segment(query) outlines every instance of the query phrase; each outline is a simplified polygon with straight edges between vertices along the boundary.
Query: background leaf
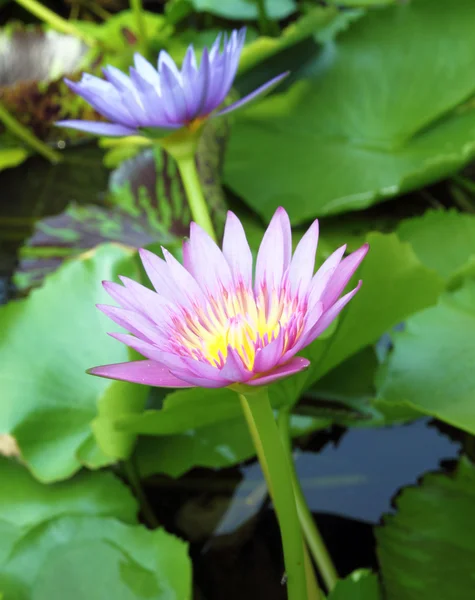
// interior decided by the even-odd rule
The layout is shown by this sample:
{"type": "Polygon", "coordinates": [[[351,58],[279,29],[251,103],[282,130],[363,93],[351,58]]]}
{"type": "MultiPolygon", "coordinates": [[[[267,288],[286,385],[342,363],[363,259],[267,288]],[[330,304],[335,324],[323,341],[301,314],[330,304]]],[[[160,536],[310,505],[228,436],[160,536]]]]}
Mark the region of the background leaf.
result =
{"type": "Polygon", "coordinates": [[[338,581],[327,600],[379,600],[381,597],[377,575],[366,570],[359,570],[354,572],[343,580],[338,581]]]}
{"type": "Polygon", "coordinates": [[[463,458],[454,474],[425,475],[419,487],[406,488],[397,499],[397,514],[385,518],[384,525],[376,531],[378,555],[381,567],[385,597],[389,600],[427,600],[438,597],[448,600],[468,600],[472,597],[475,575],[475,541],[470,525],[475,517],[475,469],[468,459],[463,458]]]}
{"type": "Polygon", "coordinates": [[[473,368],[475,357],[473,341],[475,334],[475,282],[469,280],[464,287],[451,294],[444,295],[436,306],[427,309],[407,320],[403,331],[392,334],[394,349],[381,370],[378,382],[378,395],[388,403],[405,401],[421,412],[434,416],[463,430],[475,434],[475,414],[473,408],[475,397],[475,376],[473,368]]]}
{"type": "Polygon", "coordinates": [[[302,57],[295,57],[293,64],[299,66],[294,78],[305,78],[283,93],[275,95],[238,114],[225,165],[225,182],[265,219],[269,220],[277,205],[287,206],[293,223],[300,223],[312,217],[359,209],[448,175],[468,161],[475,152],[475,110],[470,106],[455,110],[474,93],[473,64],[475,60],[475,41],[471,25],[475,16],[475,6],[471,0],[459,0],[456,11],[443,0],[418,0],[369,12],[322,49],[316,45],[302,57]]]}
{"type": "Polygon", "coordinates": [[[129,455],[134,437],[116,431],[111,420],[104,418],[111,406],[115,416],[143,410],[147,391],[146,387],[92,377],[85,373],[86,369],[103,363],[129,361],[128,349],[105,334],[111,323],[95,307],[95,303],[108,301],[108,297],[102,288],[101,281],[114,279],[120,274],[138,278],[138,273],[130,251],[118,246],[101,246],[95,252],[67,263],[47,279],[43,287],[33,292],[27,299],[14,302],[0,308],[0,385],[3,393],[0,407],[0,430],[13,436],[17,442],[24,460],[36,477],[46,482],[68,477],[85,465],[97,468],[129,455]],[[97,440],[91,428],[92,421],[97,418],[98,412],[101,416],[96,429],[97,440]]]}

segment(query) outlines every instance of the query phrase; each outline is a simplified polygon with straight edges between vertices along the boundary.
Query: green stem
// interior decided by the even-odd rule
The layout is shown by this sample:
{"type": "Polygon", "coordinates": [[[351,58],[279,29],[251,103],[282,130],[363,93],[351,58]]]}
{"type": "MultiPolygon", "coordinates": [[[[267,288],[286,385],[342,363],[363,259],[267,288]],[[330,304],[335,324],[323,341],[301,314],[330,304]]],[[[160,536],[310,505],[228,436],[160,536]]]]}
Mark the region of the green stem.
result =
{"type": "Polygon", "coordinates": [[[205,230],[214,241],[216,237],[208,208],[202,190],[201,184],[197,170],[194,156],[177,158],[177,164],[187,196],[193,220],[205,230]]]}
{"type": "Polygon", "coordinates": [[[267,13],[265,4],[265,0],[255,0],[257,5],[258,13],[258,20],[259,28],[261,35],[279,35],[279,29],[276,23],[273,22],[269,17],[267,13]]]}
{"type": "Polygon", "coordinates": [[[291,468],[281,441],[268,396],[267,388],[262,387],[245,393],[239,393],[241,404],[257,454],[263,470],[267,475],[269,488],[274,504],[280,528],[287,578],[288,600],[307,600],[307,584],[305,567],[304,544],[292,487],[291,468]]]}
{"type": "Polygon", "coordinates": [[[289,410],[283,409],[279,412],[278,421],[278,427],[287,458],[291,466],[291,475],[299,520],[307,543],[314,560],[328,590],[331,591],[334,587],[338,580],[338,574],[326,547],[323,539],[316,525],[312,514],[309,509],[299,480],[297,475],[292,457],[291,439],[290,432],[290,415],[289,410]]]}
{"type": "Polygon", "coordinates": [[[141,52],[147,58],[148,51],[147,32],[143,9],[142,0],[130,0],[130,5],[134,15],[137,27],[138,37],[138,41],[141,52]]]}
{"type": "Polygon", "coordinates": [[[62,160],[62,156],[57,152],[39,139],[26,127],[17,121],[0,102],[0,120],[4,125],[7,130],[30,147],[49,160],[53,164],[60,162],[62,160]]]}
{"type": "Polygon", "coordinates": [[[131,457],[123,462],[124,471],[131,487],[139,503],[142,514],[146,522],[150,528],[155,529],[159,527],[160,525],[149,503],[141,484],[140,478],[137,471],[132,457],[131,457]]]}
{"type": "Polygon", "coordinates": [[[92,46],[96,45],[96,40],[84,33],[74,25],[56,14],[36,0],[16,0],[17,3],[44,22],[46,23],[56,30],[63,33],[71,35],[83,40],[87,45],[92,46]]]}

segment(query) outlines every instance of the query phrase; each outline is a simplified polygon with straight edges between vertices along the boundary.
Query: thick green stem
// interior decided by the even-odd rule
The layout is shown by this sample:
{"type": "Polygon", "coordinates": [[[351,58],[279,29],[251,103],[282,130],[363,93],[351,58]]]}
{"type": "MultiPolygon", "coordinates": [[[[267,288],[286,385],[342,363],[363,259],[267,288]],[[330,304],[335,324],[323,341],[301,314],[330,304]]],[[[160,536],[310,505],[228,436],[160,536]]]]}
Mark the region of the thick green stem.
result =
{"type": "Polygon", "coordinates": [[[269,488],[274,504],[280,528],[287,578],[288,600],[308,600],[304,550],[304,543],[298,517],[293,491],[290,465],[281,441],[268,396],[267,388],[262,387],[250,392],[239,393],[241,404],[257,454],[263,470],[267,476],[269,488]]]}
{"type": "Polygon", "coordinates": [[[125,474],[134,493],[139,503],[142,514],[144,519],[150,528],[154,529],[159,527],[159,523],[149,503],[141,484],[140,478],[138,474],[132,457],[123,462],[124,470],[125,474]]]}
{"type": "Polygon", "coordinates": [[[53,164],[60,162],[62,160],[62,156],[57,152],[39,139],[26,127],[20,123],[8,112],[4,106],[0,102],[0,120],[11,134],[22,141],[34,150],[49,160],[53,164]]]}
{"type": "Polygon", "coordinates": [[[176,160],[179,169],[187,196],[193,220],[205,230],[210,235],[212,239],[216,240],[216,237],[207,204],[202,191],[201,182],[200,182],[194,156],[189,157],[176,160]]]}
{"type": "Polygon", "coordinates": [[[195,158],[201,133],[201,127],[192,131],[185,127],[174,134],[169,136],[160,138],[157,142],[163,148],[175,159],[180,173],[187,197],[193,221],[199,225],[209,234],[212,239],[216,241],[216,236],[206,201],[204,197],[196,165],[195,158]]]}
{"type": "Polygon", "coordinates": [[[92,46],[96,45],[96,40],[83,32],[68,21],[59,16],[36,0],[16,0],[17,3],[44,22],[51,26],[54,29],[60,32],[71,35],[83,40],[87,45],[92,46]]]}
{"type": "Polygon", "coordinates": [[[300,522],[306,541],[316,565],[329,591],[333,589],[338,580],[338,575],[324,542],[306,502],[304,494],[297,475],[292,457],[292,453],[290,431],[290,415],[288,410],[283,409],[279,412],[278,421],[278,428],[280,432],[282,443],[285,449],[288,460],[291,466],[291,474],[298,515],[300,522]]]}
{"type": "Polygon", "coordinates": [[[130,0],[130,6],[133,12],[135,20],[137,27],[138,37],[138,41],[141,52],[147,58],[148,50],[148,46],[146,24],[145,20],[143,7],[142,0],[130,0]]]}

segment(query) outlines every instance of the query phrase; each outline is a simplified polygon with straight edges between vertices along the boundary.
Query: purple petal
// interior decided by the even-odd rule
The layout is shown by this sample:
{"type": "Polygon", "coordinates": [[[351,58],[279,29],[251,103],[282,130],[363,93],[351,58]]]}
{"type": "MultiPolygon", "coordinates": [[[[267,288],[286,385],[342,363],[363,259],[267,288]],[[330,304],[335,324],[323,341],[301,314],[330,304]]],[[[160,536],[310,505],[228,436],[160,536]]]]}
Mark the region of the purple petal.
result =
{"type": "Polygon", "coordinates": [[[295,293],[298,291],[306,291],[313,276],[315,264],[315,256],[318,244],[319,232],[319,225],[318,220],[315,220],[298,244],[295,251],[290,264],[288,276],[292,291],[295,293]]]}
{"type": "Polygon", "coordinates": [[[327,328],[335,319],[341,311],[355,295],[362,285],[362,281],[359,281],[357,286],[350,292],[341,298],[335,303],[322,315],[321,319],[317,321],[316,325],[305,335],[305,346],[308,345],[324,332],[327,328]]]}
{"type": "Polygon", "coordinates": [[[288,362],[278,367],[266,375],[247,381],[245,384],[255,386],[266,385],[280,379],[299,372],[308,368],[310,364],[310,361],[302,357],[295,357],[288,362]]]}
{"type": "Polygon", "coordinates": [[[195,91],[196,96],[193,114],[192,117],[193,119],[199,116],[204,116],[201,114],[206,102],[210,79],[210,67],[209,54],[206,46],[203,51],[198,74],[195,91]]]}
{"type": "Polygon", "coordinates": [[[162,80],[162,101],[166,108],[170,121],[174,123],[185,123],[187,120],[188,111],[184,93],[181,83],[181,76],[175,66],[172,70],[166,60],[161,66],[160,72],[162,80]]]}
{"type": "Polygon", "coordinates": [[[157,71],[145,58],[138,53],[134,53],[134,62],[135,68],[142,78],[155,88],[157,88],[159,94],[161,85],[159,73],[157,71]]]}
{"type": "Polygon", "coordinates": [[[137,135],[140,133],[136,130],[119,124],[111,123],[105,123],[93,121],[73,120],[63,120],[55,123],[56,126],[61,127],[66,127],[82,131],[101,136],[126,136],[137,135]]]}
{"type": "Polygon", "coordinates": [[[369,250],[369,244],[364,244],[363,246],[344,259],[342,261],[331,278],[322,296],[322,300],[325,309],[328,309],[338,298],[359,266],[369,250]]]}
{"type": "Polygon", "coordinates": [[[309,304],[313,304],[319,302],[329,282],[341,261],[346,249],[346,245],[343,246],[334,251],[327,260],[323,263],[314,276],[311,282],[309,290],[309,304]]]}
{"type": "Polygon", "coordinates": [[[169,369],[154,361],[150,360],[145,360],[106,365],[92,368],[87,371],[89,374],[101,377],[157,387],[186,388],[193,387],[193,384],[181,380],[170,373],[169,369]]]}
{"type": "Polygon", "coordinates": [[[252,253],[249,246],[244,229],[240,221],[236,215],[228,210],[223,239],[223,253],[230,267],[235,284],[238,285],[242,282],[245,286],[250,288],[252,284],[252,253]]]}
{"type": "Polygon", "coordinates": [[[255,287],[256,293],[260,290],[262,286],[266,285],[269,290],[274,286],[276,287],[281,283],[283,275],[289,265],[291,253],[291,235],[290,222],[285,209],[279,207],[276,211],[264,235],[260,245],[256,261],[256,266],[255,287]]]}
{"type": "Polygon", "coordinates": [[[253,370],[256,373],[266,373],[276,366],[282,357],[284,340],[284,330],[281,330],[277,338],[261,349],[257,350],[253,370]]]}
{"type": "Polygon", "coordinates": [[[218,246],[204,230],[193,221],[190,226],[190,239],[183,244],[183,261],[185,267],[198,283],[203,291],[217,297],[222,293],[222,289],[230,289],[232,285],[232,277],[230,268],[222,252],[218,246]]]}
{"type": "Polygon", "coordinates": [[[118,325],[146,342],[153,342],[157,336],[157,326],[146,317],[137,312],[113,306],[98,304],[97,308],[118,325]]]}
{"type": "Polygon", "coordinates": [[[218,112],[216,116],[221,116],[229,113],[235,110],[240,108],[261,96],[265,95],[274,89],[283,79],[289,75],[289,72],[285,72],[274,78],[261,86],[243,98],[226,107],[218,112]]]}

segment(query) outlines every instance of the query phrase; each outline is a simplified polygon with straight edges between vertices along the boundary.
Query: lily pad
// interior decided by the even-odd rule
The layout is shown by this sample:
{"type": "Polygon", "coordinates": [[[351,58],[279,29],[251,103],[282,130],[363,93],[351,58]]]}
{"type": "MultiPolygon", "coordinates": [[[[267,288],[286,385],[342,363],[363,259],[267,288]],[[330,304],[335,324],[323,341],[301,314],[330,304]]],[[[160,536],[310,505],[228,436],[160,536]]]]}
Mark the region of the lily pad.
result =
{"type": "Polygon", "coordinates": [[[392,337],[394,348],[378,377],[378,396],[389,403],[405,401],[421,412],[435,417],[475,436],[475,413],[473,409],[475,398],[475,375],[473,367],[475,359],[475,351],[473,342],[475,334],[475,281],[468,281],[463,287],[453,293],[444,295],[436,306],[426,309],[407,320],[403,331],[393,333],[392,337]]]}
{"type": "MultiPolygon", "coordinates": [[[[191,0],[193,6],[197,12],[208,12],[226,19],[245,20],[255,20],[259,18],[258,0],[191,0]]],[[[265,0],[265,6],[266,14],[269,18],[277,20],[286,18],[296,11],[296,4],[295,0],[265,0]]]]}
{"type": "Polygon", "coordinates": [[[54,481],[69,477],[84,466],[97,468],[129,456],[135,437],[116,431],[112,420],[123,414],[142,411],[146,400],[147,387],[91,377],[85,373],[86,369],[108,361],[123,362],[131,359],[128,349],[106,335],[110,325],[107,318],[98,311],[94,304],[106,301],[107,297],[100,281],[115,279],[119,274],[138,279],[138,270],[130,250],[116,245],[104,245],[94,251],[66,263],[56,272],[47,278],[42,288],[33,291],[28,298],[12,302],[0,308],[0,386],[3,392],[0,407],[0,431],[15,438],[24,461],[34,476],[43,481],[54,481]]]}
{"type": "Polygon", "coordinates": [[[121,600],[134,600],[138,598],[146,598],[150,600],[166,600],[172,598],[191,600],[191,562],[188,556],[186,543],[161,529],[150,531],[141,526],[124,524],[113,518],[86,516],[62,516],[48,521],[30,529],[12,532],[0,542],[0,553],[3,549],[4,558],[0,567],[0,587],[10,600],[36,599],[52,599],[90,600],[112,596],[121,600]]]}
{"type": "Polygon", "coordinates": [[[397,513],[386,517],[376,533],[378,554],[386,600],[430,600],[438,597],[447,600],[468,600],[473,597],[475,574],[475,539],[471,525],[475,519],[475,467],[468,459],[462,458],[454,474],[430,474],[425,476],[419,486],[404,489],[396,501],[397,513]]]}
{"type": "Polygon", "coordinates": [[[362,569],[354,572],[344,579],[338,581],[327,600],[379,600],[381,597],[380,587],[377,575],[365,569],[362,569]]]}
{"type": "Polygon", "coordinates": [[[313,57],[308,55],[304,65],[297,61],[294,68],[301,79],[284,93],[275,95],[238,114],[225,165],[225,182],[265,219],[269,220],[278,205],[287,206],[293,223],[300,223],[316,216],[361,209],[377,202],[444,177],[461,167],[475,154],[475,111],[472,105],[463,105],[475,92],[473,65],[475,61],[475,39],[472,26],[475,16],[475,4],[470,0],[460,0],[455,8],[443,0],[418,0],[368,12],[337,38],[322,48],[315,45],[313,57]]]}

